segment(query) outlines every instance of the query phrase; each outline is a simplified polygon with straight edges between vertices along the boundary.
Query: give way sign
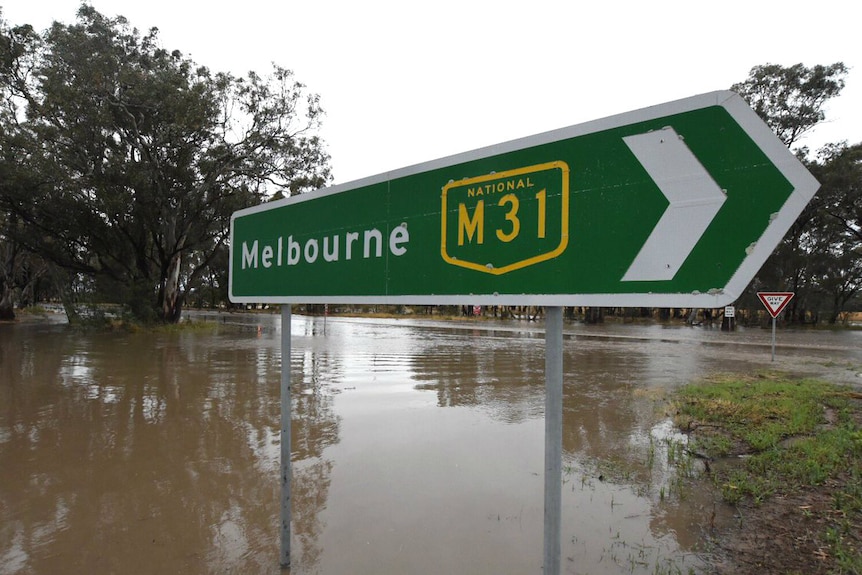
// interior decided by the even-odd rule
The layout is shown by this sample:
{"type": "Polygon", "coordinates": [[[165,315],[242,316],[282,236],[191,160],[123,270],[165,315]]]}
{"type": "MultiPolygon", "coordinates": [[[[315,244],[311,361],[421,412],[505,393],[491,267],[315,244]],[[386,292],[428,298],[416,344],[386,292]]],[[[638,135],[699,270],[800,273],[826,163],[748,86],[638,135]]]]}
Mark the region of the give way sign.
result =
{"type": "Polygon", "coordinates": [[[759,292],[756,294],[770,314],[772,318],[776,318],[787,305],[794,296],[794,292],[759,292]]]}

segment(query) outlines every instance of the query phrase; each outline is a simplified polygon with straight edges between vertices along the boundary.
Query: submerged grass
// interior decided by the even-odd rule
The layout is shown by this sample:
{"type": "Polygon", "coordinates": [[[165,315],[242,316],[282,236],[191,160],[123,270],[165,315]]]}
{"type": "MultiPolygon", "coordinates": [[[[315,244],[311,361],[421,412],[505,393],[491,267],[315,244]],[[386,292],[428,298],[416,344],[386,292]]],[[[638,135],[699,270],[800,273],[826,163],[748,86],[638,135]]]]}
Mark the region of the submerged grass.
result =
{"type": "Polygon", "coordinates": [[[688,386],[680,390],[675,399],[676,425],[691,436],[691,449],[713,460],[743,455],[728,465],[717,466],[712,476],[724,499],[732,505],[747,501],[758,505],[774,497],[819,490],[831,493],[831,506],[823,522],[826,526],[821,538],[835,562],[835,573],[862,573],[862,427],[862,394],[845,387],[809,379],[797,379],[773,372],[748,377],[723,376],[688,386]]]}

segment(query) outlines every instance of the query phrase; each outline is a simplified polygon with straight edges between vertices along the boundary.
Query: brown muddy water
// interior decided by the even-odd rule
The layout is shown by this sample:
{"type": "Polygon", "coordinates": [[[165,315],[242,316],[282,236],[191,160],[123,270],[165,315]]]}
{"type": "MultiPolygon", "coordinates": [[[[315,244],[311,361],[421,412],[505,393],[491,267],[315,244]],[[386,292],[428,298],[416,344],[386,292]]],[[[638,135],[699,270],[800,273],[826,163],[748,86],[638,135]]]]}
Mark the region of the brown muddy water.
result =
{"type": "MultiPolygon", "coordinates": [[[[0,574],[111,573],[278,573],[280,317],[276,315],[201,314],[194,317],[219,322],[218,330],[171,333],[79,333],[56,321],[0,325],[0,574]]],[[[442,321],[327,318],[294,317],[292,321],[293,435],[293,574],[542,573],[544,338],[541,322],[442,321]]],[[[709,563],[707,535],[715,510],[719,522],[729,513],[702,494],[681,489],[667,443],[683,439],[675,436],[663,410],[662,393],[710,373],[777,368],[856,384],[862,371],[862,332],[779,332],[777,362],[770,363],[770,330],[740,330],[731,334],[703,328],[630,325],[583,326],[564,325],[564,400],[563,573],[698,573],[709,563]]]]}

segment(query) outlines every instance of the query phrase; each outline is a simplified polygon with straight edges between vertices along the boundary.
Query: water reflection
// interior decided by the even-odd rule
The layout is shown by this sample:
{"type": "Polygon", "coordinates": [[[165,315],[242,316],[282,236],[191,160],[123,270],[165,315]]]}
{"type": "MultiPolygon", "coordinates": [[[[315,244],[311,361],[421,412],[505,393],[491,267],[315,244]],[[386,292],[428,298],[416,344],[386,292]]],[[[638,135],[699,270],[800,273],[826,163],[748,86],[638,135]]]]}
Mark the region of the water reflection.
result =
{"type": "MultiPolygon", "coordinates": [[[[176,335],[132,334],[76,334],[63,329],[46,331],[28,326],[3,326],[0,389],[0,573],[117,572],[216,572],[227,568],[240,572],[275,572],[273,557],[278,557],[274,518],[278,513],[279,349],[274,344],[234,334],[184,333],[176,335]]],[[[332,409],[332,399],[318,383],[301,379],[294,406],[296,457],[318,457],[338,436],[338,421],[332,409]]],[[[297,516],[314,517],[325,499],[326,473],[297,473],[296,488],[319,496],[301,498],[297,516]]]]}
{"type": "Polygon", "coordinates": [[[542,416],[544,408],[544,337],[524,337],[514,332],[466,330],[462,332],[450,330],[439,335],[437,339],[428,339],[421,354],[413,354],[410,362],[414,380],[418,381],[416,389],[436,392],[438,407],[477,407],[492,417],[511,423],[542,416]]]}
{"type": "MultiPolygon", "coordinates": [[[[280,318],[276,315],[213,315],[219,330],[165,334],[81,334],[56,325],[0,325],[0,574],[75,572],[278,573],[280,318]]],[[[544,337],[540,325],[505,322],[462,323],[328,318],[294,317],[292,328],[293,474],[293,574],[338,573],[541,572],[544,378],[544,337]]],[[[769,368],[768,332],[728,334],[653,326],[602,326],[565,325],[563,554],[567,572],[611,573],[700,568],[696,542],[714,513],[710,502],[670,496],[673,467],[661,443],[670,433],[655,394],[711,372],[769,368]]],[[[849,378],[860,363],[857,334],[825,335],[812,344],[805,334],[783,333],[784,350],[793,349],[793,370],[814,371],[827,362],[846,362],[849,378]]]]}

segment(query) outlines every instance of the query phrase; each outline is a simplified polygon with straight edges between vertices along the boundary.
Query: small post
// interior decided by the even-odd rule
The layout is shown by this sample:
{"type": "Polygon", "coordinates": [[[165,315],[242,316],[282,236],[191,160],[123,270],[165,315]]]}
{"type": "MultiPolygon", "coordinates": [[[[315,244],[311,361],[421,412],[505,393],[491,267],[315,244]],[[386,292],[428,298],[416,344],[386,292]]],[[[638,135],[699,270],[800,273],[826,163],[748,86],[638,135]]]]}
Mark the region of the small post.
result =
{"type": "Polygon", "coordinates": [[[771,354],[771,361],[774,362],[775,360],[776,335],[776,318],[774,315],[772,318],[772,331],[771,354]]]}
{"type": "Polygon", "coordinates": [[[281,446],[281,518],[280,541],[280,563],[282,568],[288,568],[290,564],[291,518],[291,408],[290,385],[291,353],[291,304],[284,304],[281,309],[281,384],[280,388],[281,412],[281,432],[280,436],[281,446]]]}
{"type": "Polygon", "coordinates": [[[546,309],[546,334],[545,351],[546,355],[545,448],[544,519],[544,546],[543,575],[560,575],[561,539],[562,446],[562,389],[563,375],[562,324],[562,307],[554,306],[546,309]]]}

